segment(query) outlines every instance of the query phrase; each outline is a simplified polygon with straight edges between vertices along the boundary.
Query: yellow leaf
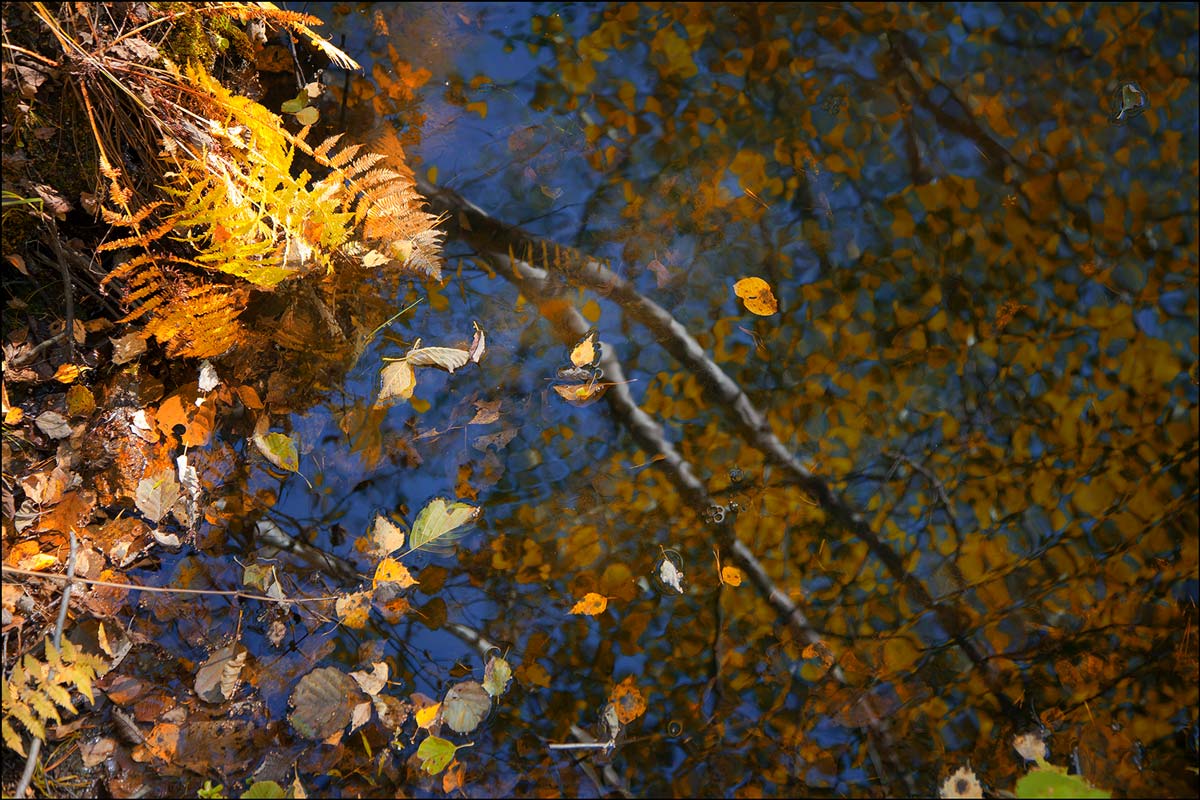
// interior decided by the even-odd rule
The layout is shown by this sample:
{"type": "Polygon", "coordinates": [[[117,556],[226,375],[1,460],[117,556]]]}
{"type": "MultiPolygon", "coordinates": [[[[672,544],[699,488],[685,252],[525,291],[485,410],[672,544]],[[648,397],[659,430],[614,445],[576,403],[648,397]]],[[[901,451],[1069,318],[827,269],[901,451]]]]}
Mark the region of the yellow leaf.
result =
{"type": "Polygon", "coordinates": [[[606,609],[607,603],[607,598],[602,595],[595,593],[587,593],[584,598],[575,605],[570,612],[572,614],[583,614],[595,616],[601,613],[606,609]]]}
{"type": "Polygon", "coordinates": [[[778,303],[768,283],[759,277],[748,277],[737,281],[734,286],[735,295],[743,299],[744,306],[752,313],[762,316],[768,316],[778,312],[778,303]]]}
{"type": "Polygon", "coordinates": [[[39,553],[26,561],[22,564],[22,568],[34,571],[42,571],[57,564],[57,558],[52,555],[39,553]]]}
{"type": "Polygon", "coordinates": [[[437,702],[416,711],[415,717],[418,727],[428,729],[436,719],[441,708],[441,703],[437,702]]]}
{"type": "Polygon", "coordinates": [[[401,360],[390,364],[381,371],[381,389],[376,401],[376,407],[395,396],[403,400],[409,400],[412,396],[415,386],[415,372],[407,360],[401,360]]]}
{"type": "Polygon", "coordinates": [[[373,589],[381,583],[387,583],[392,582],[400,584],[400,588],[406,588],[417,583],[406,568],[393,558],[386,558],[381,561],[376,570],[373,581],[373,589]]]}
{"type": "Polygon", "coordinates": [[[577,368],[591,368],[600,360],[601,349],[598,339],[598,332],[596,328],[591,328],[569,354],[572,365],[577,368]]]}
{"type": "Polygon", "coordinates": [[[73,364],[61,364],[58,368],[53,378],[63,384],[68,384],[73,383],[84,369],[73,364]]]}
{"type": "Polygon", "coordinates": [[[568,385],[553,385],[554,389],[561,397],[574,405],[584,405],[600,398],[610,384],[591,382],[586,384],[568,385]]]}
{"type": "Polygon", "coordinates": [[[730,566],[726,566],[721,569],[720,578],[722,583],[728,585],[736,587],[740,585],[743,579],[743,574],[738,568],[730,566]]]}
{"type": "Polygon", "coordinates": [[[366,625],[369,613],[371,600],[369,592],[363,591],[341,597],[334,603],[337,614],[342,623],[353,629],[363,629],[366,625]]]}
{"type": "Polygon", "coordinates": [[[21,422],[24,416],[24,412],[22,408],[14,406],[8,409],[4,417],[4,423],[7,425],[15,425],[21,422]]]}

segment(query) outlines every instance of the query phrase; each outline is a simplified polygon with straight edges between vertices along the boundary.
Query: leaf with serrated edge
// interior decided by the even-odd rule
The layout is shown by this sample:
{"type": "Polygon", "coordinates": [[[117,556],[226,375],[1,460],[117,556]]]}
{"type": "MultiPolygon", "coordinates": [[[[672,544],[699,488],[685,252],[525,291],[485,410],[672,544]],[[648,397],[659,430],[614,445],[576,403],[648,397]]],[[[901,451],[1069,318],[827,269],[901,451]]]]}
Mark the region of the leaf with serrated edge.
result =
{"type": "Polygon", "coordinates": [[[368,552],[372,555],[383,557],[403,547],[406,533],[382,514],[377,514],[369,541],[368,552]]]}
{"type": "Polygon", "coordinates": [[[260,451],[274,466],[289,472],[298,472],[298,452],[296,442],[287,435],[280,433],[269,433],[264,435],[255,434],[253,440],[260,451]]]}
{"type": "Polygon", "coordinates": [[[474,520],[479,515],[479,509],[463,503],[448,503],[444,498],[435,498],[423,508],[413,525],[410,537],[410,552],[442,538],[452,531],[474,520]]]}
{"type": "Polygon", "coordinates": [[[467,364],[471,360],[469,351],[456,348],[438,347],[428,347],[411,350],[406,357],[406,361],[413,366],[436,366],[451,372],[467,364]]]}

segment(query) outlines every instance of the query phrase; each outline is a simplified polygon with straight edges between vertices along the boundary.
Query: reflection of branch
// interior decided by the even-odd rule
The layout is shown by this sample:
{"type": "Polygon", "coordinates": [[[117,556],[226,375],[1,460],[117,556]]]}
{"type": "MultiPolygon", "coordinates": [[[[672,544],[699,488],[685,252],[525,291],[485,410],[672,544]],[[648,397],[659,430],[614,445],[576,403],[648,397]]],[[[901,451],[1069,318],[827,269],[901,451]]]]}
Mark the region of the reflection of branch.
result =
{"type": "MultiPolygon", "coordinates": [[[[968,635],[969,615],[933,600],[925,586],[905,569],[900,554],[872,530],[864,519],[835,494],[827,482],[804,467],[771,430],[767,421],[741,388],[712,361],[688,331],[668,311],[639,293],[634,286],[595,260],[580,256],[561,266],[561,274],[575,284],[594,290],[620,305],[627,314],[644,325],[670,354],[697,376],[706,395],[724,412],[740,435],[763,454],[768,462],[781,467],[826,513],[834,525],[845,529],[862,541],[920,606],[933,610],[941,626],[978,669],[1005,711],[1015,715],[1015,706],[1004,691],[999,674],[968,635]]],[[[554,252],[554,245],[529,233],[496,220],[453,191],[434,186],[418,174],[418,189],[433,205],[433,211],[447,216],[448,235],[466,242],[480,252],[491,255],[503,274],[512,276],[531,300],[552,299],[553,291],[546,288],[557,273],[550,273],[519,259],[521,253],[554,252]]],[[[707,507],[708,492],[678,451],[662,436],[659,425],[636,405],[627,388],[619,383],[625,378],[616,360],[610,357],[603,365],[607,376],[616,384],[608,394],[610,405],[620,412],[636,438],[652,451],[662,453],[681,492],[696,507],[707,507]]],[[[752,552],[725,526],[717,526],[722,546],[733,553],[771,605],[804,632],[805,638],[818,636],[789,595],[778,589],[752,552]]],[[[550,304],[539,302],[544,311],[552,312],[560,334],[567,343],[583,336],[589,326],[575,309],[562,301],[550,304]]]]}

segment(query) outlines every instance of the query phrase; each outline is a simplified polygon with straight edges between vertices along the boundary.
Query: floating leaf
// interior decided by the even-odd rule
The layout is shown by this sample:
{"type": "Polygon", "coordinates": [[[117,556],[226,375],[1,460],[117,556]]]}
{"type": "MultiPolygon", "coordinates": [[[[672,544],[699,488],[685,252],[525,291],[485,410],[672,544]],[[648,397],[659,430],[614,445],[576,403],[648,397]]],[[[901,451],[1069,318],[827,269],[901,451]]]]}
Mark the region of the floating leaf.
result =
{"type": "Polygon", "coordinates": [[[748,277],[737,281],[734,286],[735,294],[742,299],[745,306],[748,310],[757,315],[764,316],[772,315],[778,311],[778,303],[768,283],[759,277],[748,277]]]}
{"type": "Polygon", "coordinates": [[[78,378],[85,368],[72,364],[63,364],[58,367],[53,378],[57,381],[64,384],[71,384],[78,378]]]}
{"type": "Polygon", "coordinates": [[[416,722],[419,728],[428,729],[437,721],[441,708],[441,702],[436,702],[418,709],[414,714],[416,722]]]}
{"type": "Polygon", "coordinates": [[[411,399],[415,386],[415,373],[408,361],[401,360],[390,363],[381,372],[381,389],[375,404],[378,406],[395,397],[405,400],[411,399]]]}
{"type": "Polygon", "coordinates": [[[720,577],[722,583],[734,587],[739,586],[743,580],[743,574],[738,568],[730,566],[725,566],[721,568],[720,577]]]}
{"type": "Polygon", "coordinates": [[[464,681],[453,686],[448,690],[442,704],[442,718],[451,729],[460,734],[468,733],[476,728],[487,715],[491,707],[491,697],[477,681],[464,681]]]}
{"type": "Polygon", "coordinates": [[[367,622],[371,605],[371,592],[363,591],[339,597],[335,603],[335,609],[340,621],[352,629],[361,629],[365,627],[367,622]]]}
{"type": "Polygon", "coordinates": [[[570,385],[556,385],[552,387],[563,399],[575,406],[582,406],[587,405],[599,399],[611,384],[605,383],[591,382],[586,384],[570,385]]]}
{"type": "Polygon", "coordinates": [[[372,665],[372,672],[362,671],[355,671],[350,673],[351,677],[357,682],[359,686],[367,695],[375,696],[383,689],[387,682],[389,668],[385,662],[377,662],[372,665]]]}
{"type": "Polygon", "coordinates": [[[1066,774],[1066,769],[1047,764],[1043,764],[1031,770],[1016,782],[1015,795],[1019,798],[1111,798],[1111,792],[1096,788],[1088,783],[1082,776],[1066,774]]]}
{"type": "Polygon", "coordinates": [[[457,348],[435,347],[413,349],[406,355],[405,360],[413,366],[436,366],[451,372],[467,364],[471,359],[470,352],[457,348]]]}
{"type": "Polygon", "coordinates": [[[598,338],[598,331],[593,326],[585,335],[572,349],[570,353],[570,361],[575,368],[590,368],[595,366],[599,361],[601,354],[601,348],[598,338]]]}
{"type": "Polygon", "coordinates": [[[578,602],[573,606],[570,612],[572,614],[582,614],[595,616],[603,612],[607,606],[607,598],[597,593],[589,592],[578,602]]]}
{"type": "Polygon", "coordinates": [[[240,681],[240,674],[247,655],[247,649],[239,643],[217,650],[198,670],[194,685],[195,692],[203,700],[210,703],[222,703],[232,698],[240,681]]]}
{"type": "Polygon", "coordinates": [[[482,685],[486,692],[493,697],[497,697],[504,693],[512,676],[512,668],[504,658],[497,656],[492,656],[486,664],[482,685]]]}
{"type": "Polygon", "coordinates": [[[139,482],[135,495],[135,504],[145,517],[155,523],[163,519],[180,497],[181,489],[171,472],[165,472],[154,476],[144,478],[139,482]]]}
{"type": "Polygon", "coordinates": [[[403,547],[405,539],[405,534],[403,530],[382,514],[378,514],[373,525],[367,549],[368,554],[378,557],[383,557],[403,547]]]}
{"type": "Polygon", "coordinates": [[[296,442],[290,437],[281,433],[269,433],[264,435],[255,434],[252,439],[260,451],[274,466],[289,472],[298,472],[298,452],[296,442]]]}
{"type": "Polygon", "coordinates": [[[298,733],[307,738],[315,740],[324,740],[341,731],[350,722],[353,706],[362,701],[362,696],[355,683],[348,675],[333,667],[317,668],[301,678],[289,700],[293,710],[289,716],[289,720],[298,733]]]}
{"type": "Polygon", "coordinates": [[[431,543],[443,544],[450,532],[476,519],[479,513],[478,508],[459,502],[449,503],[442,498],[435,498],[422,509],[413,525],[410,540],[410,552],[431,543]]]}
{"type": "Polygon", "coordinates": [[[199,392],[206,393],[216,388],[220,385],[220,381],[217,372],[211,363],[206,358],[201,364],[198,383],[199,392]]]}
{"type": "Polygon", "coordinates": [[[678,555],[671,551],[666,551],[656,568],[656,576],[662,585],[679,594],[683,594],[684,575],[682,571],[682,565],[678,555]]]}
{"type": "Polygon", "coordinates": [[[417,584],[416,580],[412,577],[407,568],[394,559],[386,558],[381,561],[376,570],[373,581],[373,589],[383,583],[398,583],[401,589],[417,584]]]}
{"type": "Polygon", "coordinates": [[[486,343],[485,345],[486,337],[484,332],[477,322],[473,322],[474,333],[471,345],[468,350],[469,357],[471,361],[478,363],[485,351],[486,343]]]}
{"type": "Polygon", "coordinates": [[[431,736],[423,740],[417,751],[417,757],[421,760],[423,769],[431,775],[436,775],[446,767],[454,757],[455,753],[459,747],[464,747],[469,745],[456,746],[449,741],[435,736],[431,736]]]}

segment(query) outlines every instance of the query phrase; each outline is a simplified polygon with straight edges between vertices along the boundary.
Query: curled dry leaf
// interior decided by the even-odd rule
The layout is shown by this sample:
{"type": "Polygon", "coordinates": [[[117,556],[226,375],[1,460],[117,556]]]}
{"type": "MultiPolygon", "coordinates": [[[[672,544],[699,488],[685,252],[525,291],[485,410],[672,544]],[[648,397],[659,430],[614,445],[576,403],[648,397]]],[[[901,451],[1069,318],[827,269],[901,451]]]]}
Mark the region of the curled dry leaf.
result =
{"type": "Polygon", "coordinates": [[[196,693],[203,701],[211,703],[222,703],[232,698],[240,681],[240,674],[246,660],[247,649],[239,644],[235,644],[216,651],[197,672],[194,687],[196,693]]]}
{"type": "Polygon", "coordinates": [[[457,369],[467,364],[471,359],[470,353],[466,350],[456,348],[438,347],[428,347],[411,350],[406,356],[405,360],[413,366],[436,366],[452,373],[457,369]]]}
{"type": "Polygon", "coordinates": [[[477,322],[472,322],[474,331],[472,342],[468,350],[469,357],[472,362],[479,363],[485,351],[486,343],[486,337],[484,332],[477,322]]]}

